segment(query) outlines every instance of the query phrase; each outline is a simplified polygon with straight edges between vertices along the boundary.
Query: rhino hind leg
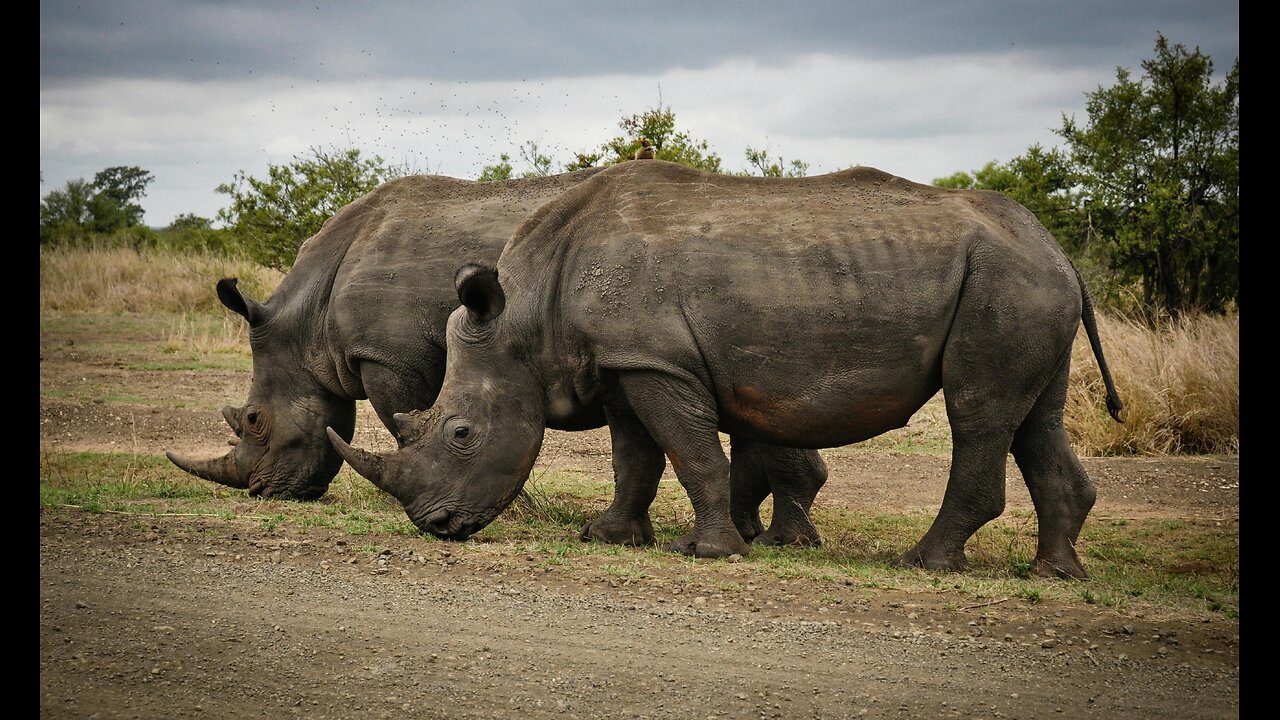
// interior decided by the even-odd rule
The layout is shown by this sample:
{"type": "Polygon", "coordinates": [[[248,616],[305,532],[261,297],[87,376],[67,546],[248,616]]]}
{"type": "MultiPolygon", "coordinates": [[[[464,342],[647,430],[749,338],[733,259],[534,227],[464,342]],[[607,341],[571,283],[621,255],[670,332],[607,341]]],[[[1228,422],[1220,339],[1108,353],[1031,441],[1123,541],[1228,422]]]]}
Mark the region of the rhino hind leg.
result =
{"type": "Polygon", "coordinates": [[[627,407],[616,404],[605,409],[611,436],[615,489],[613,501],[602,515],[585,526],[579,536],[584,541],[595,540],[612,544],[635,545],[651,545],[656,542],[648,510],[656,496],[659,481],[665,466],[665,456],[643,425],[627,407]]]}
{"type": "Polygon", "coordinates": [[[810,517],[810,510],[817,493],[827,479],[828,468],[817,451],[781,447],[762,443],[741,441],[734,437],[732,444],[731,480],[732,486],[732,514],[735,524],[745,540],[759,545],[816,547],[821,544],[820,536],[810,517]],[[759,506],[770,492],[774,496],[772,520],[767,531],[763,528],[759,515],[759,506]]]}
{"type": "Polygon", "coordinates": [[[1085,579],[1087,574],[1076,552],[1075,545],[1084,522],[1096,499],[1096,489],[1071,447],[1063,425],[1063,411],[1067,389],[1070,354],[1064,357],[1059,369],[1015,434],[1011,449],[1029,490],[1038,518],[1038,545],[1033,570],[1040,576],[1085,579]]]}
{"type": "Polygon", "coordinates": [[[951,467],[942,505],[930,529],[914,548],[896,559],[899,565],[956,571],[967,569],[964,544],[983,525],[999,516],[1004,510],[1007,457],[1017,437],[1021,466],[1031,471],[1029,482],[1039,518],[1043,561],[1060,565],[1069,574],[1082,569],[1068,549],[1093,497],[1084,485],[1071,490],[1068,473],[1051,467],[1072,455],[1054,428],[1060,426],[1071,347],[1080,323],[1080,305],[1062,301],[1068,289],[1054,283],[1051,274],[1035,287],[1009,282],[999,257],[975,250],[940,361],[940,376],[953,443],[951,467]]]}
{"type": "Polygon", "coordinates": [[[1001,514],[1005,504],[1005,463],[1011,440],[1011,433],[1003,432],[973,433],[956,432],[953,421],[953,447],[951,469],[941,509],[927,533],[913,548],[900,556],[894,564],[901,567],[919,567],[929,570],[959,572],[969,569],[963,545],[980,527],[1001,514]]]}

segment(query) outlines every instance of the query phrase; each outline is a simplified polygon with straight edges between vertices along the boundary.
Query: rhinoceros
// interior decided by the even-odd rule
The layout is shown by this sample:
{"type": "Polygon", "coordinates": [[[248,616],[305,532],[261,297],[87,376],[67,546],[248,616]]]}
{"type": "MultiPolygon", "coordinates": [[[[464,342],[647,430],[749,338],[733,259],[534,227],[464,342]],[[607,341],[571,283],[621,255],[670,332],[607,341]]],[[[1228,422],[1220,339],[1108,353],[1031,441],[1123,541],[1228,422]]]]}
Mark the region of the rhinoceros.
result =
{"type": "MultiPolygon", "coordinates": [[[[733,523],[729,469],[717,435],[801,448],[842,447],[901,426],[941,388],[954,443],[950,474],[939,512],[925,536],[895,561],[899,565],[956,571],[967,569],[965,541],[1004,510],[1006,455],[1011,450],[1029,489],[1040,524],[1035,569],[1040,575],[1087,577],[1074,545],[1097,493],[1063,431],[1063,412],[1073,340],[1082,320],[1104,380],[1108,410],[1118,421],[1121,404],[1104,359],[1088,291],[1070,260],[1032,213],[1001,193],[933,188],[866,167],[799,179],[747,178],[708,173],[661,161],[621,164],[599,173],[538,210],[506,245],[495,267],[466,263],[454,278],[460,305],[448,319],[446,369],[441,393],[430,410],[413,413],[400,424],[406,440],[398,450],[380,454],[353,447],[332,430],[329,438],[355,470],[396,497],[417,527],[443,538],[464,539],[492,520],[515,497],[539,453],[545,427],[602,403],[616,444],[626,443],[657,464],[665,453],[693,505],[694,525],[671,549],[698,557],[719,557],[749,550],[733,523]]],[[[638,475],[618,479],[616,493],[641,506],[654,497],[654,479],[637,488],[638,475]]]]}
{"type": "MultiPolygon", "coordinates": [[[[254,374],[247,404],[221,410],[238,439],[233,449],[219,459],[193,460],[168,452],[169,460],[190,474],[256,495],[286,499],[315,499],[324,494],[343,461],[324,434],[327,425],[348,441],[354,433],[356,399],[367,399],[383,424],[399,437],[395,416],[432,405],[444,378],[446,320],[457,304],[453,275],[461,257],[493,262],[521,222],[539,206],[600,171],[596,167],[555,176],[483,183],[440,176],[409,176],[388,182],[340,210],[300,249],[295,264],[269,299],[260,303],[242,295],[235,279],[223,279],[215,285],[220,302],[249,321],[254,374]]],[[[826,475],[826,467],[813,452],[768,447],[742,440],[735,455],[735,516],[747,538],[758,535],[763,543],[819,543],[806,511],[826,475]],[[773,489],[776,519],[766,532],[759,521],[758,506],[773,489]]],[[[586,534],[619,542],[652,540],[648,517],[613,510],[586,534]]],[[[557,429],[599,428],[605,421],[603,408],[583,406],[559,419],[557,429]]],[[[626,445],[615,448],[615,463],[624,474],[633,468],[626,445]]]]}

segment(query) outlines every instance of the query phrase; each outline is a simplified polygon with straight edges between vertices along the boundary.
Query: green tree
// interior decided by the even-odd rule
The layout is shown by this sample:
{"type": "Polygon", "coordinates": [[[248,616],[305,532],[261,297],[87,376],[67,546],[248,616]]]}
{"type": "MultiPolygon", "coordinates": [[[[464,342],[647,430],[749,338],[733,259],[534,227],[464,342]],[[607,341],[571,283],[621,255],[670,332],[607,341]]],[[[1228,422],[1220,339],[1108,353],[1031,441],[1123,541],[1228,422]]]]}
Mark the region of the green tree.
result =
{"type": "Polygon", "coordinates": [[[493,165],[487,165],[483,166],[482,171],[477,180],[481,182],[488,182],[498,180],[507,180],[511,179],[513,170],[510,160],[510,155],[506,153],[501,153],[499,162],[493,165]]]}
{"type": "Polygon", "coordinates": [[[147,185],[155,180],[151,173],[136,166],[113,166],[97,173],[92,184],[95,191],[90,203],[91,220],[88,226],[92,232],[106,233],[141,225],[144,211],[138,201],[145,196],[147,185]]]}
{"type": "Polygon", "coordinates": [[[522,159],[531,169],[523,173],[522,177],[543,177],[553,174],[553,160],[548,156],[541,154],[537,143],[530,140],[520,147],[519,151],[522,159]]]}
{"type": "Polygon", "coordinates": [[[265,266],[285,271],[291,266],[302,243],[316,233],[328,219],[341,208],[388,180],[408,174],[404,165],[389,165],[379,156],[362,159],[360,150],[353,148],[329,151],[313,147],[306,156],[294,156],[294,161],[283,165],[269,164],[267,178],[255,178],[242,171],[236,173],[232,182],[218,185],[216,191],[230,196],[231,206],[218,211],[217,217],[226,224],[236,242],[249,258],[265,266]]]}
{"type": "MultiPolygon", "coordinates": [[[[769,156],[768,148],[758,149],[747,146],[745,153],[749,166],[755,170],[762,177],[787,178],[804,177],[808,174],[809,163],[799,160],[792,160],[789,164],[780,156],[775,160],[769,156]]],[[[745,174],[755,174],[749,171],[745,174]]]]}
{"type": "Polygon", "coordinates": [[[622,119],[619,124],[625,135],[615,137],[602,145],[600,157],[609,165],[631,160],[643,137],[655,148],[655,159],[665,160],[713,172],[721,172],[721,158],[710,150],[707,142],[695,140],[686,131],[676,131],[676,114],[668,107],[660,106],[622,119]]]}
{"type": "Polygon", "coordinates": [[[143,209],[138,201],[145,196],[146,186],[154,180],[150,172],[134,166],[116,166],[99,171],[92,182],[87,182],[82,178],[68,181],[63,189],[52,191],[42,199],[40,209],[40,241],[42,245],[84,242],[94,237],[107,242],[122,240],[137,247],[147,236],[142,225],[143,209]]]}
{"type": "Polygon", "coordinates": [[[213,228],[211,219],[188,213],[176,216],[169,226],[160,230],[157,234],[157,245],[177,251],[207,251],[228,254],[234,250],[234,241],[230,230],[213,228]]]}
{"type": "Polygon", "coordinates": [[[92,219],[90,207],[94,192],[91,184],[82,178],[68,181],[63,189],[51,191],[40,203],[40,245],[50,245],[81,241],[87,234],[87,227],[92,219]]]}
{"type": "Polygon", "coordinates": [[[598,164],[603,156],[599,153],[594,153],[580,152],[575,154],[575,158],[564,166],[564,172],[570,172],[576,170],[594,167],[598,164]]]}
{"type": "MultiPolygon", "coordinates": [[[[549,176],[554,173],[554,162],[552,158],[542,153],[537,142],[530,140],[521,145],[518,151],[523,162],[530,168],[519,176],[524,178],[549,176]]],[[[482,171],[477,180],[481,182],[512,179],[514,171],[510,154],[502,153],[499,157],[499,162],[495,164],[482,166],[482,171]]],[[[565,171],[587,167],[591,165],[581,165],[575,166],[571,163],[565,167],[565,171]]]]}
{"type": "Polygon", "coordinates": [[[1064,115],[1058,134],[1066,140],[1095,238],[1105,246],[1109,264],[1117,273],[1141,283],[1144,307],[1175,316],[1192,308],[1219,312],[1238,300],[1239,274],[1239,58],[1220,83],[1212,83],[1213,62],[1198,49],[1191,51],[1158,35],[1153,58],[1142,62],[1143,76],[1135,81],[1128,70],[1117,67],[1116,84],[1087,94],[1088,120],[1082,125],[1064,115]]]}

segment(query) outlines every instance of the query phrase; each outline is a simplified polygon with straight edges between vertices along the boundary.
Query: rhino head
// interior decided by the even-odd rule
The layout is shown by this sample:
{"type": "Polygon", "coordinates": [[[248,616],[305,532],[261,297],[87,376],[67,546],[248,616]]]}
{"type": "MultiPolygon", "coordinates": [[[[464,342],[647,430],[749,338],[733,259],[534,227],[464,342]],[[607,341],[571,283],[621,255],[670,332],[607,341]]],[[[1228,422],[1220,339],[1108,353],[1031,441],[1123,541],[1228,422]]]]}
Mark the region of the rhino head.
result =
{"type": "Polygon", "coordinates": [[[326,390],[306,368],[305,339],[287,323],[273,324],[273,310],[240,294],[234,277],[217,282],[217,295],[224,305],[244,317],[250,326],[250,342],[253,355],[253,378],[248,403],[239,407],[224,406],[221,413],[235,435],[231,452],[210,460],[194,460],[166,451],[171,462],[192,475],[233,488],[247,489],[249,494],[284,499],[310,500],[322,496],[341,466],[342,459],[325,435],[327,426],[348,440],[353,436],[355,421],[355,402],[326,390]]]}
{"type": "Polygon", "coordinates": [[[401,448],[381,455],[353,447],[334,427],[328,430],[329,440],[359,474],[398,499],[412,522],[423,531],[444,539],[463,540],[487,525],[518,495],[540,451],[545,429],[544,396],[521,350],[527,337],[503,313],[507,302],[495,270],[470,263],[455,274],[455,286],[462,304],[448,319],[446,369],[441,392],[430,410],[395,415],[401,448]]]}

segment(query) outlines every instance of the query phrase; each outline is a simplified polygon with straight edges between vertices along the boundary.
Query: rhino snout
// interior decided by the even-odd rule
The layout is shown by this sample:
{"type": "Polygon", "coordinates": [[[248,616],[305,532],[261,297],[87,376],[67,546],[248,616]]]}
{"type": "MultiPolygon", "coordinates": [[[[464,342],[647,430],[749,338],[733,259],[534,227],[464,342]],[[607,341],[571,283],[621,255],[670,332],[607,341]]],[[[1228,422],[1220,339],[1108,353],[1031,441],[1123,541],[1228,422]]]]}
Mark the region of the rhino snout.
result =
{"type": "Polygon", "coordinates": [[[426,515],[418,524],[419,528],[438,538],[459,541],[466,539],[479,529],[477,523],[468,521],[465,515],[445,508],[439,508],[426,515]]]}

